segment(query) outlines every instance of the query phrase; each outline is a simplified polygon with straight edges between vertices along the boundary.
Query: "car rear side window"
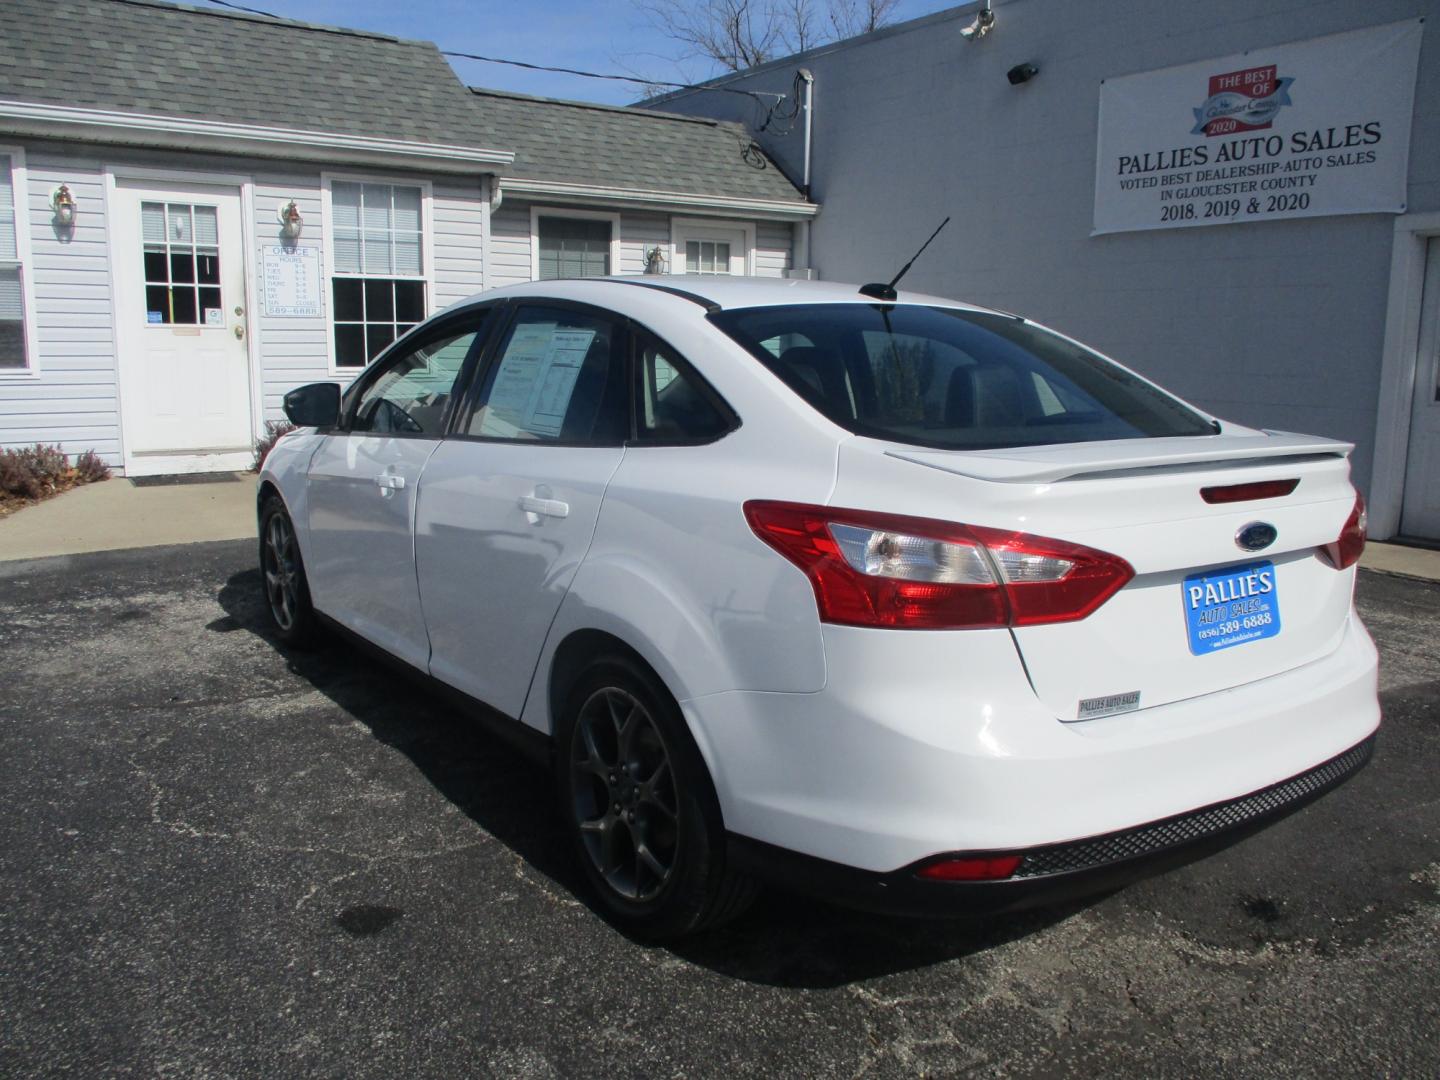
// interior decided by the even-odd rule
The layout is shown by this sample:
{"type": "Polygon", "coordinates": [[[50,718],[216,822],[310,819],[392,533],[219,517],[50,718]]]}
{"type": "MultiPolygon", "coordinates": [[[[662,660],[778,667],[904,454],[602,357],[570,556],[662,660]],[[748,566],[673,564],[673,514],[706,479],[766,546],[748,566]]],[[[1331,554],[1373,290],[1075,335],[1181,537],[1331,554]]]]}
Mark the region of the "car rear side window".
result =
{"type": "Polygon", "coordinates": [[[679,444],[708,442],[720,437],[734,426],[733,420],[717,402],[717,397],[697,374],[670,348],[648,333],[639,330],[635,334],[635,392],[636,441],[640,443],[679,444]]]}
{"type": "Polygon", "coordinates": [[[465,429],[468,435],[520,441],[541,441],[596,445],[620,445],[628,434],[628,407],[625,391],[625,365],[620,345],[620,328],[609,319],[563,307],[528,305],[520,308],[488,371],[477,406],[465,429]]]}
{"type": "Polygon", "coordinates": [[[856,434],[945,449],[982,449],[1116,439],[1214,434],[1209,420],[1129,371],[1060,336],[1010,316],[956,309],[857,303],[740,309],[713,314],[710,318],[819,412],[856,434]]]}

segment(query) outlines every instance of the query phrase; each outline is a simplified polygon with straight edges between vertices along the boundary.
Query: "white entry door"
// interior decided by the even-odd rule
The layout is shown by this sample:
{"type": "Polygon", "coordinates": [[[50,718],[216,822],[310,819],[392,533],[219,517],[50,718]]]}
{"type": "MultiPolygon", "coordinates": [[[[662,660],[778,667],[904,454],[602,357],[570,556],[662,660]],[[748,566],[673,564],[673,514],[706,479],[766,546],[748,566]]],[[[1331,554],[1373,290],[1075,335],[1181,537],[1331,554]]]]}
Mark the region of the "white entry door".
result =
{"type": "Polygon", "coordinates": [[[132,475],[241,468],[249,464],[252,441],[250,375],[240,193],[234,188],[118,180],[112,226],[122,416],[127,472],[132,475]]]}
{"type": "Polygon", "coordinates": [[[1428,242],[1421,320],[1400,532],[1404,536],[1440,541],[1440,237],[1428,242]]]}

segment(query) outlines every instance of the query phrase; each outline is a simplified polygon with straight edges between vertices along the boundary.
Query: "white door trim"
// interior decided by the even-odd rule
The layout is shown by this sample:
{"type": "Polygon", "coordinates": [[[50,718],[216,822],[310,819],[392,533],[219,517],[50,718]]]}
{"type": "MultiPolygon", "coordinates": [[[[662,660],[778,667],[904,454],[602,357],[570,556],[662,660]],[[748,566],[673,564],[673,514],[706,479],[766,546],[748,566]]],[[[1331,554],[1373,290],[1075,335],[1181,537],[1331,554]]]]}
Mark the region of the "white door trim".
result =
{"type": "Polygon", "coordinates": [[[1424,285],[1427,241],[1440,235],[1440,212],[1402,214],[1395,221],[1379,393],[1379,399],[1369,503],[1369,533],[1373,539],[1384,540],[1398,533],[1402,509],[1424,285]]]}
{"type": "Polygon", "coordinates": [[[116,208],[120,180],[209,186],[238,191],[240,199],[240,227],[243,267],[250,425],[252,441],[264,431],[263,386],[258,336],[256,243],[254,229],[254,181],[251,175],[177,169],[161,169],[125,164],[105,164],[102,174],[113,354],[115,361],[118,442],[123,474],[134,475],[175,472],[219,471],[248,468],[252,459],[251,453],[221,455],[201,454],[179,457],[132,454],[126,435],[124,391],[120,355],[120,313],[116,284],[121,258],[115,236],[116,208]]]}

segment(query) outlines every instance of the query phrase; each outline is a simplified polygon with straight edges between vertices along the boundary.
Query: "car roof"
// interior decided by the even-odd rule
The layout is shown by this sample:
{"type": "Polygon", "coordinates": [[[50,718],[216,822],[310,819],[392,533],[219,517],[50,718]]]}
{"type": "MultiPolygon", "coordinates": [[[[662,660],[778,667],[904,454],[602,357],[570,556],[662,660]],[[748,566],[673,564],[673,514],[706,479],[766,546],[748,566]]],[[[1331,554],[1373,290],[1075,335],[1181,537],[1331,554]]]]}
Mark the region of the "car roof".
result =
{"type": "MultiPolygon", "coordinates": [[[[542,292],[557,285],[584,286],[587,290],[643,288],[650,292],[674,295],[676,300],[698,304],[712,311],[745,308],[806,304],[859,303],[873,304],[879,301],[861,294],[859,284],[797,279],[749,277],[721,275],[629,275],[567,279],[548,279],[512,286],[496,291],[510,293],[529,293],[542,292]]],[[[919,293],[900,291],[894,303],[952,307],[970,310],[990,310],[979,306],[919,293]]]]}

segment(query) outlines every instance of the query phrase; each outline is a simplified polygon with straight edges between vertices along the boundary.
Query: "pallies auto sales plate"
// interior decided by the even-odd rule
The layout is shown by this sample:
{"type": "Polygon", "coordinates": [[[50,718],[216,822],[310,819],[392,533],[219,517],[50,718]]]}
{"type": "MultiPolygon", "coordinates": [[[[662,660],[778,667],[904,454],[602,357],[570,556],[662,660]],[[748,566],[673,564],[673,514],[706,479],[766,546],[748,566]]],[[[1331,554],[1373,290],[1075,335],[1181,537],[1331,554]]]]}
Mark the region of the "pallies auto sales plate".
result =
{"type": "Polygon", "coordinates": [[[1261,561],[1187,576],[1183,581],[1182,594],[1187,624],[1190,651],[1197,656],[1277,635],[1281,627],[1274,565],[1269,561],[1261,561]]]}

